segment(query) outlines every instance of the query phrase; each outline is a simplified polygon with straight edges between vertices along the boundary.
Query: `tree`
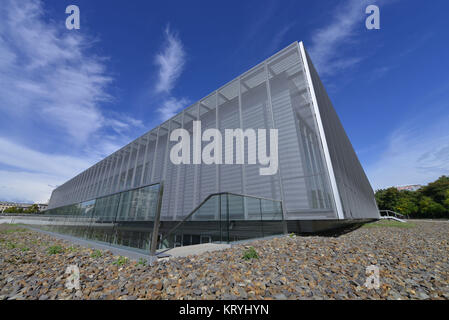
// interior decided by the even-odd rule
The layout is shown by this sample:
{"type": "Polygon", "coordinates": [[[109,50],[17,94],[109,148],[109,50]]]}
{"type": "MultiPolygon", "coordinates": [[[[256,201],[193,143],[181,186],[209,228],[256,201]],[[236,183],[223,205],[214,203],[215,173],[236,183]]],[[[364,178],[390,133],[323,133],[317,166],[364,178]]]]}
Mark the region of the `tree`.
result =
{"type": "Polygon", "coordinates": [[[441,177],[416,191],[398,190],[393,187],[386,189],[381,189],[376,191],[375,196],[378,206],[380,210],[390,210],[413,217],[422,218],[449,218],[449,176],[441,176],[441,177]]]}
{"type": "Polygon", "coordinates": [[[449,176],[442,176],[435,181],[430,183],[419,190],[422,194],[431,198],[436,202],[443,204],[443,203],[447,198],[447,192],[449,189],[449,176]]]}
{"type": "Polygon", "coordinates": [[[21,213],[23,212],[23,208],[19,208],[15,206],[13,206],[8,208],[3,211],[5,213],[21,213]]]}
{"type": "Polygon", "coordinates": [[[401,190],[400,195],[400,197],[394,209],[397,212],[407,216],[415,216],[419,213],[419,208],[418,201],[415,195],[411,192],[407,191],[403,192],[401,190]]]}
{"type": "Polygon", "coordinates": [[[37,213],[39,212],[39,208],[37,204],[34,204],[28,208],[23,212],[25,213],[37,213]]]}
{"type": "Polygon", "coordinates": [[[427,217],[428,217],[436,218],[443,217],[446,210],[441,204],[436,202],[432,200],[432,198],[423,195],[422,199],[419,204],[421,214],[427,217]]]}
{"type": "Polygon", "coordinates": [[[446,189],[445,195],[445,199],[443,201],[443,205],[447,210],[449,213],[449,188],[447,191],[446,189]]]}

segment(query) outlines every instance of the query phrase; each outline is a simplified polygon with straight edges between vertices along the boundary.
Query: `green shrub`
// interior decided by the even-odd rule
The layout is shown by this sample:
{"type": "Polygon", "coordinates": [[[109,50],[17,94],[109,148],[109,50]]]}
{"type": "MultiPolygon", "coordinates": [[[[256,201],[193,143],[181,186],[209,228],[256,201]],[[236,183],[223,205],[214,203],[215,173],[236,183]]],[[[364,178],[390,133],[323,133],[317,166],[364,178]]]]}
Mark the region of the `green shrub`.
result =
{"type": "Polygon", "coordinates": [[[145,259],[141,258],[140,258],[137,264],[137,265],[141,265],[146,266],[147,261],[145,259]]]}
{"type": "Polygon", "coordinates": [[[128,263],[128,258],[121,256],[117,258],[117,260],[113,262],[113,264],[120,266],[124,265],[128,263]]]}
{"type": "Polygon", "coordinates": [[[57,245],[49,247],[47,251],[50,255],[62,253],[63,252],[63,248],[61,247],[62,246],[57,245]]]}
{"type": "Polygon", "coordinates": [[[6,245],[7,248],[9,249],[13,249],[17,247],[18,246],[14,243],[10,241],[8,241],[6,245]]]}
{"type": "Polygon", "coordinates": [[[67,248],[68,251],[73,252],[78,252],[79,249],[77,247],[71,246],[67,248]]]}
{"type": "Polygon", "coordinates": [[[259,256],[256,251],[253,247],[249,247],[244,253],[242,258],[245,260],[258,259],[259,259],[259,256]]]}
{"type": "Polygon", "coordinates": [[[99,258],[103,256],[103,252],[102,254],[101,250],[95,250],[91,255],[92,258],[99,258]]]}

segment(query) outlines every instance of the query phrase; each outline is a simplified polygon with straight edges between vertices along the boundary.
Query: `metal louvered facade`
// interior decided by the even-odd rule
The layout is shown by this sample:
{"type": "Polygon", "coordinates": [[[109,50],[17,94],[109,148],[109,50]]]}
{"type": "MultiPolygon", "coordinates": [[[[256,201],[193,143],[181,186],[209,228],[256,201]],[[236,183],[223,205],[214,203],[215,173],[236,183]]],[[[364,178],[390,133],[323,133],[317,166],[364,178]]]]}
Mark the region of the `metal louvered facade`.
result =
{"type": "MultiPolygon", "coordinates": [[[[160,125],[57,188],[53,191],[49,205],[49,210],[73,204],[77,204],[123,191],[158,183],[164,184],[161,211],[161,221],[180,221],[211,194],[224,192],[282,201],[283,216],[285,220],[326,220],[377,219],[379,215],[374,198],[374,193],[302,43],[295,42],[271,57],[160,125]],[[189,131],[193,143],[193,121],[201,120],[202,130],[217,128],[224,134],[224,129],[278,129],[279,168],[275,175],[259,175],[260,164],[187,164],[175,165],[170,161],[169,154],[174,143],[168,138],[174,129],[182,128],[189,131]]],[[[244,207],[243,217],[248,217],[252,210],[249,201],[244,207]]],[[[214,217],[214,206],[209,209],[203,208],[204,216],[214,217]]],[[[226,146],[223,142],[222,154],[226,153],[226,146]]],[[[245,147],[245,160],[249,150],[245,147]]]]}

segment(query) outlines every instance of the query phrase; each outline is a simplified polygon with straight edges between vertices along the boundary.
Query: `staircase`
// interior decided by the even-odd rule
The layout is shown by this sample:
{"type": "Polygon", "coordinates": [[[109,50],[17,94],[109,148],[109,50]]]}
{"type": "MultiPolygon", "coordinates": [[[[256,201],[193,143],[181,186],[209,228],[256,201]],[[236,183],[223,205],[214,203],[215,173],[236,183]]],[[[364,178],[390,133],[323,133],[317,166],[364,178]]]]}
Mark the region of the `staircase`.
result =
{"type": "Polygon", "coordinates": [[[379,211],[381,218],[381,219],[385,219],[394,220],[399,222],[406,223],[405,216],[399,213],[389,210],[381,210],[379,211]]]}

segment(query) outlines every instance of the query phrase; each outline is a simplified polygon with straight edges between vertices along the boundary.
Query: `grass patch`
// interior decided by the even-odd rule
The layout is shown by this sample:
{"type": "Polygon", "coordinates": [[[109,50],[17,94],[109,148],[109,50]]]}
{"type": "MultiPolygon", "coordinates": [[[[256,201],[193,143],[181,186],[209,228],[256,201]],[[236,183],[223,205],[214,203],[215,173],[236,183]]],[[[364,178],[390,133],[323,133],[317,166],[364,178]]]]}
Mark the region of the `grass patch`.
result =
{"type": "Polygon", "coordinates": [[[139,262],[138,260],[137,265],[141,265],[146,266],[147,261],[145,259],[141,258],[139,258],[139,262]]]}
{"type": "Polygon", "coordinates": [[[120,266],[127,264],[129,262],[128,258],[121,256],[119,257],[118,257],[116,261],[113,262],[113,264],[120,266]]]}
{"type": "Polygon", "coordinates": [[[103,252],[102,254],[101,250],[98,250],[98,249],[94,251],[91,255],[92,258],[99,258],[103,256],[103,252]]]}
{"type": "Polygon", "coordinates": [[[71,246],[67,248],[68,251],[73,252],[78,252],[79,250],[79,248],[72,246],[71,246]]]}
{"type": "Polygon", "coordinates": [[[18,245],[13,242],[9,241],[6,243],[6,247],[9,249],[13,249],[17,247],[17,246],[18,245]]]}
{"type": "Polygon", "coordinates": [[[255,247],[249,247],[244,253],[242,257],[244,260],[259,259],[259,255],[258,254],[254,248],[255,247]]]}
{"type": "Polygon", "coordinates": [[[62,253],[64,251],[62,247],[58,245],[54,245],[56,246],[52,246],[47,249],[48,254],[50,255],[62,253]]]}
{"type": "Polygon", "coordinates": [[[386,228],[390,227],[407,229],[412,228],[416,226],[414,223],[408,222],[405,223],[397,221],[391,220],[387,220],[385,221],[380,221],[372,223],[365,224],[364,223],[363,228],[386,228]]]}
{"type": "Polygon", "coordinates": [[[26,247],[22,247],[21,250],[23,252],[29,251],[31,249],[29,248],[25,246],[26,247]]]}
{"type": "Polygon", "coordinates": [[[22,228],[8,228],[8,229],[0,231],[1,234],[9,234],[21,232],[25,232],[29,230],[28,229],[22,228]]]}

